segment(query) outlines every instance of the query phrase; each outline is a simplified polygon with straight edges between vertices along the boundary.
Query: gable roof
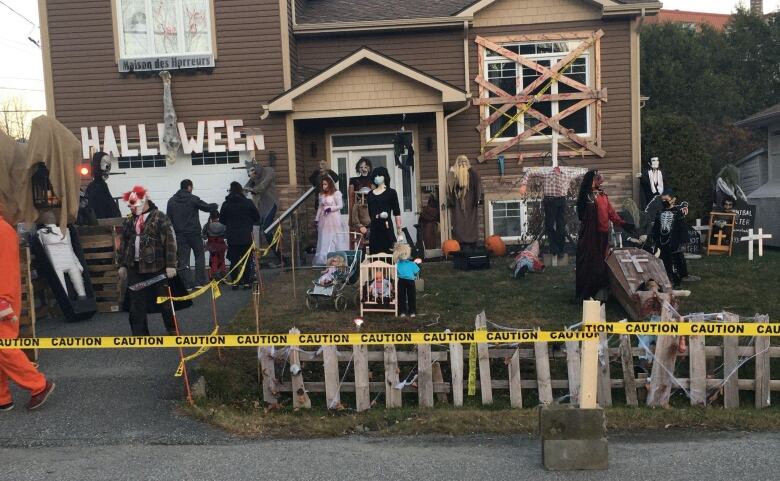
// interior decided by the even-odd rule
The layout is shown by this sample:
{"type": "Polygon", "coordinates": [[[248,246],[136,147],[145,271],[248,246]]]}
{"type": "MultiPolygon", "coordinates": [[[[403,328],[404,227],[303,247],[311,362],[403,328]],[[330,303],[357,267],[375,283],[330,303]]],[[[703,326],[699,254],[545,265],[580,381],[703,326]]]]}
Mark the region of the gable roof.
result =
{"type": "Polygon", "coordinates": [[[733,125],[740,127],[763,127],[769,124],[770,122],[780,118],[780,102],[743,120],[737,122],[733,125]]]}
{"type": "Polygon", "coordinates": [[[298,97],[315,88],[360,62],[369,61],[416,81],[441,93],[443,103],[452,102],[462,102],[467,100],[466,93],[462,90],[405,64],[377,52],[367,47],[361,48],[318,73],[311,78],[283,93],[271,101],[269,105],[269,111],[276,112],[288,112],[293,110],[293,100],[298,97]]]}
{"type": "MultiPolygon", "coordinates": [[[[366,22],[373,21],[452,17],[468,17],[498,0],[305,0],[296,14],[296,24],[301,25],[333,23],[366,22]]],[[[605,11],[623,9],[630,6],[646,6],[656,11],[660,9],[661,3],[653,0],[582,0],[583,2],[592,4],[601,8],[605,11]]]]}

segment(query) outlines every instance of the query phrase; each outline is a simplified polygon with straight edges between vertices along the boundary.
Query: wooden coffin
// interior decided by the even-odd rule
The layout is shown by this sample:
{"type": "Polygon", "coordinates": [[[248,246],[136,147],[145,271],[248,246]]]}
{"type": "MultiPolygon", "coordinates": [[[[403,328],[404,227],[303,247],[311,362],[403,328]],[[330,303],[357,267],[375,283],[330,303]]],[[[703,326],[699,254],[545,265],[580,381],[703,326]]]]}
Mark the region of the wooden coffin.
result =
{"type": "Polygon", "coordinates": [[[641,302],[636,292],[642,284],[651,279],[657,281],[663,292],[670,296],[672,305],[676,304],[673,294],[673,287],[667,275],[662,261],[646,251],[636,248],[621,248],[613,250],[607,259],[610,287],[611,292],[628,314],[630,320],[641,320],[641,302]]]}

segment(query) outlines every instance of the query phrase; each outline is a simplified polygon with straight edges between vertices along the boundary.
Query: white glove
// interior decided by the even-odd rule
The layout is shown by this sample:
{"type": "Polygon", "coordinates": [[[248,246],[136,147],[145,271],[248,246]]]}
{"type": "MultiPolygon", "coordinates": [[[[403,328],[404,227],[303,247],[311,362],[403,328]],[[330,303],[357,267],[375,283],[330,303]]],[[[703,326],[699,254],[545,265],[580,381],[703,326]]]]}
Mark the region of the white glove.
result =
{"type": "Polygon", "coordinates": [[[387,219],[389,218],[389,214],[386,212],[381,212],[379,215],[380,218],[383,219],[387,219]]]}
{"type": "Polygon", "coordinates": [[[166,268],[165,270],[166,276],[169,280],[177,275],[177,270],[174,268],[166,268]]]}
{"type": "Polygon", "coordinates": [[[127,278],[127,268],[125,267],[120,267],[118,270],[118,276],[121,281],[125,281],[127,278]]]}

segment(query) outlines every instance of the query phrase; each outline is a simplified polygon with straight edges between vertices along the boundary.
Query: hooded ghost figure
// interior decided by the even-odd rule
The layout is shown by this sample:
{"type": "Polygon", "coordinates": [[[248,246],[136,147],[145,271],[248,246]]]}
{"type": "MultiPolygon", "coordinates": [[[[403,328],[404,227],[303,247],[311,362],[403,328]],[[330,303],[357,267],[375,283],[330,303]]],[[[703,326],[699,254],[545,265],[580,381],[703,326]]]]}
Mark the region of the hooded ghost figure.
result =
{"type": "Polygon", "coordinates": [[[37,235],[47,254],[63,288],[67,293],[67,285],[65,281],[65,274],[67,274],[79,298],[85,298],[86,294],[82,275],[83,267],[73,249],[68,231],[63,232],[55,223],[55,215],[50,211],[46,211],[41,214],[40,221],[44,226],[37,231],[37,235]]]}

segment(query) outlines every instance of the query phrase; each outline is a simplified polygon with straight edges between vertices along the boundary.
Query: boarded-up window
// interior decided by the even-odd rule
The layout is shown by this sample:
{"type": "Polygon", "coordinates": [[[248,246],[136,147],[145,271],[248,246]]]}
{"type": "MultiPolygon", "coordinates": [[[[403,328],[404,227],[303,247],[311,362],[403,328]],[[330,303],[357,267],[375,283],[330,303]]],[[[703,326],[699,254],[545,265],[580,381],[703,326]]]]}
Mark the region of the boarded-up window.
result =
{"type": "Polygon", "coordinates": [[[119,46],[121,58],[138,58],[168,56],[190,54],[211,54],[213,29],[210,20],[210,0],[116,0],[118,7],[119,46]]]}

